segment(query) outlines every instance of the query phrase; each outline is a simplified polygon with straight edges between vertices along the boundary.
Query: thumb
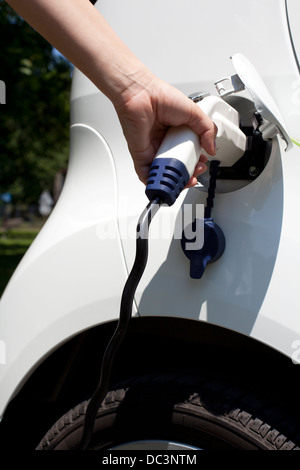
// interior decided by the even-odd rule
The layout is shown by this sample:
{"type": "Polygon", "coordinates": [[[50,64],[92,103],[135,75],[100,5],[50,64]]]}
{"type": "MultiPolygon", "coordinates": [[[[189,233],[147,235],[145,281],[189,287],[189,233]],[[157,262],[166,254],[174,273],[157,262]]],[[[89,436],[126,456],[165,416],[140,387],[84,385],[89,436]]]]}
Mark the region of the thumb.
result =
{"type": "Polygon", "coordinates": [[[215,142],[218,129],[214,122],[205,114],[199,106],[193,103],[193,116],[188,125],[193,131],[199,135],[201,145],[206,152],[210,155],[214,156],[216,152],[216,147],[215,142]]]}

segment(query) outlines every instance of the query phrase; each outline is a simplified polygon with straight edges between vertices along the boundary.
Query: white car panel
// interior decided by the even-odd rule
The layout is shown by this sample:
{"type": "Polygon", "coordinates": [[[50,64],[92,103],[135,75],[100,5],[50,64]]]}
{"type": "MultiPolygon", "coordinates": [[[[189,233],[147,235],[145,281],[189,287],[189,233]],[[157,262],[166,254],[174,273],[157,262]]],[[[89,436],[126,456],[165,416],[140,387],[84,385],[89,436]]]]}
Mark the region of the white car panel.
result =
{"type": "MultiPolygon", "coordinates": [[[[147,203],[143,185],[137,179],[121,128],[112,105],[77,69],[74,74],[71,101],[71,136],[70,159],[66,184],[58,203],[46,224],[14,274],[1,300],[0,309],[0,340],[5,346],[5,364],[0,364],[0,417],[13,396],[37,365],[59,345],[86,328],[118,318],[121,293],[135,255],[135,229],[138,217],[147,203]]],[[[290,357],[293,353],[293,342],[300,338],[300,301],[298,286],[300,264],[298,206],[298,178],[300,167],[300,148],[296,145],[286,153],[283,140],[276,136],[272,142],[272,150],[267,166],[256,180],[237,189],[231,186],[216,195],[213,217],[226,234],[226,249],[221,259],[207,268],[201,281],[190,279],[188,263],[174,234],[185,204],[202,207],[207,195],[200,187],[185,191],[171,208],[162,208],[151,225],[149,261],[136,293],[134,315],[149,316],[172,316],[204,321],[236,331],[260,341],[290,357]]],[[[152,71],[187,94],[200,90],[216,93],[213,82],[234,72],[230,57],[237,52],[244,54],[259,72],[283,117],[288,135],[296,143],[300,136],[299,72],[291,44],[284,0],[254,0],[250,2],[206,0],[154,0],[148,2],[137,0],[102,0],[96,5],[120,36],[152,71]]],[[[295,18],[296,2],[289,2],[295,18]]]]}

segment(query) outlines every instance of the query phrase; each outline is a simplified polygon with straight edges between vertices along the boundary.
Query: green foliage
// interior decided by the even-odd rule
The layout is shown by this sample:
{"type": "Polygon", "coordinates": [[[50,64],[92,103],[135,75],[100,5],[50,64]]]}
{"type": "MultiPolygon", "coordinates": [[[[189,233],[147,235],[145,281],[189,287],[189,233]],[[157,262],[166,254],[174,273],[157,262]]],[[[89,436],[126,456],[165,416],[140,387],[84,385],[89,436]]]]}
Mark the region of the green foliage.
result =
{"type": "Polygon", "coordinates": [[[24,241],[24,243],[31,243],[37,235],[40,229],[36,228],[19,228],[17,229],[9,229],[1,234],[3,235],[2,236],[0,240],[0,245],[10,245],[11,243],[15,243],[16,240],[20,242],[20,241],[24,241]]]}
{"type": "Polygon", "coordinates": [[[39,232],[39,228],[27,227],[23,227],[16,229],[8,229],[7,231],[1,230],[0,233],[0,296],[1,296],[10,278],[26,252],[39,232]]]}
{"type": "Polygon", "coordinates": [[[36,204],[43,189],[48,188],[51,192],[53,185],[53,179],[56,172],[65,168],[67,163],[69,140],[69,97],[72,67],[62,56],[53,53],[53,47],[47,42],[12,10],[4,0],[0,0],[0,79],[6,83],[6,104],[1,106],[0,111],[0,194],[9,191],[13,196],[13,201],[31,204],[36,204]]]}

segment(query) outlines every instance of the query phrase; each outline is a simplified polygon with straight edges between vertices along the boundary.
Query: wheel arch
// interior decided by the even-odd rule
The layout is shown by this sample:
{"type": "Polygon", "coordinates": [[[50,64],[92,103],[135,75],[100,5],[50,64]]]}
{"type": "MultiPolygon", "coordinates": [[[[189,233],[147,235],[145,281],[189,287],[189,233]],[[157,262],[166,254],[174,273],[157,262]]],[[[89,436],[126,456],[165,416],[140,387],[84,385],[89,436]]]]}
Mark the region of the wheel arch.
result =
{"type": "MultiPolygon", "coordinates": [[[[131,376],[160,371],[199,370],[227,376],[231,375],[234,379],[261,389],[265,388],[265,393],[277,393],[280,398],[287,397],[291,404],[296,400],[296,384],[298,370],[291,360],[272,348],[254,339],[218,326],[198,321],[171,317],[134,317],[131,322],[127,335],[114,364],[112,382],[117,382],[131,376]]],[[[14,399],[9,404],[0,427],[1,438],[8,448],[15,430],[16,416],[24,425],[24,439],[22,445],[34,448],[44,434],[61,415],[81,401],[89,397],[94,390],[98,382],[102,356],[105,348],[116,326],[116,322],[109,322],[81,332],[61,345],[46,358],[32,374],[14,399]],[[32,424],[31,433],[25,432],[28,420],[32,424]]]]}

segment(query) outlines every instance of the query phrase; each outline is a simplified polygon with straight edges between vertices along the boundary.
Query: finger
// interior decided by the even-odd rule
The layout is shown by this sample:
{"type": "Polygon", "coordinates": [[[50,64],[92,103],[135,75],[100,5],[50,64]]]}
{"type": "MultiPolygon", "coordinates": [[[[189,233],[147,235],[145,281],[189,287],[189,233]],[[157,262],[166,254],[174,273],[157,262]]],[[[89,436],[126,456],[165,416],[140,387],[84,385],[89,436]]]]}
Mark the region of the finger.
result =
{"type": "Polygon", "coordinates": [[[208,155],[215,156],[216,152],[216,141],[217,127],[213,122],[214,126],[213,129],[209,129],[209,130],[204,132],[200,137],[200,139],[201,145],[208,155]]]}
{"type": "Polygon", "coordinates": [[[199,160],[199,162],[206,163],[208,160],[207,156],[203,154],[201,154],[199,160]]]}
{"type": "Polygon", "coordinates": [[[218,129],[215,123],[197,107],[195,106],[198,112],[197,112],[196,116],[190,124],[191,129],[199,135],[201,145],[208,155],[214,156],[216,153],[216,138],[218,129]]]}
{"type": "Polygon", "coordinates": [[[207,171],[207,165],[203,162],[201,162],[199,161],[195,168],[194,172],[192,176],[188,182],[186,186],[186,189],[193,187],[197,184],[198,180],[197,178],[206,171],[207,171]]]}

